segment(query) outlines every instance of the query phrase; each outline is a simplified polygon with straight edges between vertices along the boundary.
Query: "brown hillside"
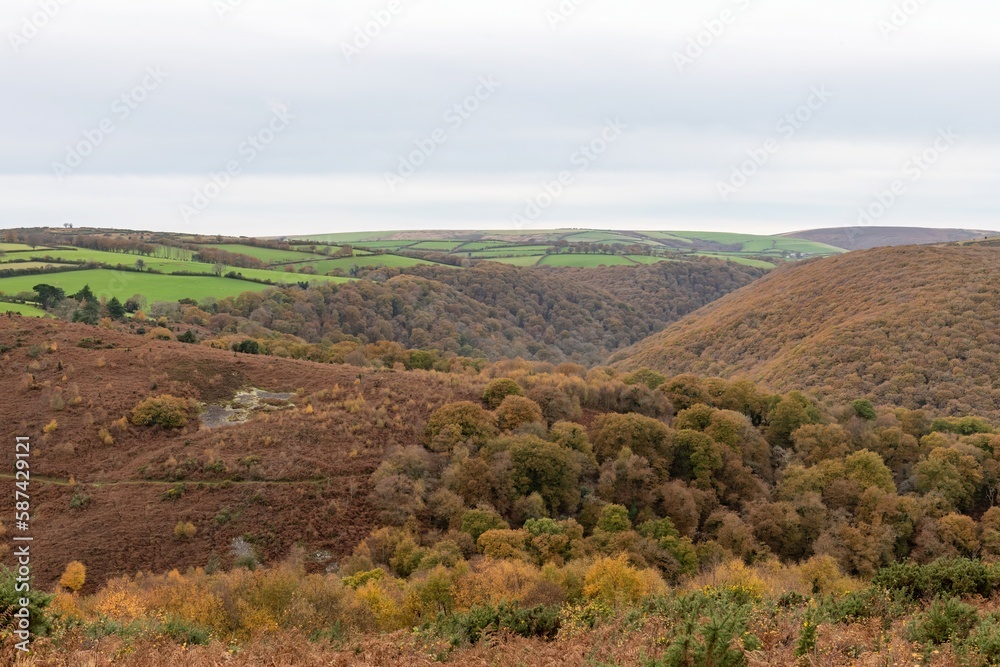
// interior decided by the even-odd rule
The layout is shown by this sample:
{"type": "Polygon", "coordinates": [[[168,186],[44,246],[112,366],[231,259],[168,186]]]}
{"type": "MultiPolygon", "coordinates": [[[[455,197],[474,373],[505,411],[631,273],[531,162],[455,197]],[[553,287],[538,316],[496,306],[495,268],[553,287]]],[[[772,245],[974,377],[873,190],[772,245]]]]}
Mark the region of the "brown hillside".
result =
{"type": "MultiPolygon", "coordinates": [[[[14,470],[15,436],[31,436],[31,498],[34,575],[39,586],[51,588],[68,561],[79,560],[88,566],[88,589],[117,574],[203,566],[214,555],[223,566],[234,562],[233,539],[243,536],[263,560],[284,556],[295,543],[306,547],[314,569],[321,569],[347,553],[372,529],[373,512],[366,501],[369,477],[389,448],[420,441],[428,414],[444,403],[478,395],[449,376],[419,372],[374,372],[352,367],[245,355],[72,324],[8,316],[0,318],[0,394],[3,471],[14,470]],[[113,425],[144,398],[166,393],[212,403],[226,402],[241,386],[300,393],[285,410],[257,415],[245,424],[209,429],[195,421],[181,430],[113,425]],[[177,522],[192,522],[198,532],[193,538],[174,538],[177,522]],[[86,339],[100,338],[99,350],[78,347],[86,339]],[[260,459],[249,467],[239,461],[250,455],[260,459]],[[55,430],[43,432],[55,420],[55,430]]],[[[5,472],[0,510],[7,538],[14,534],[13,479],[5,472]]]]}
{"type": "Polygon", "coordinates": [[[892,246],[959,242],[980,239],[990,236],[997,236],[1000,232],[978,230],[901,227],[858,226],[858,227],[828,228],[789,233],[784,236],[824,243],[849,250],[860,250],[886,246],[892,246]]]}
{"type": "Polygon", "coordinates": [[[842,400],[868,396],[882,403],[954,413],[976,412],[993,417],[1000,415],[1000,247],[962,246],[878,248],[781,268],[753,284],[726,296],[613,358],[613,362],[624,368],[648,367],[669,373],[691,372],[724,376],[743,375],[777,389],[803,388],[842,400]]]}

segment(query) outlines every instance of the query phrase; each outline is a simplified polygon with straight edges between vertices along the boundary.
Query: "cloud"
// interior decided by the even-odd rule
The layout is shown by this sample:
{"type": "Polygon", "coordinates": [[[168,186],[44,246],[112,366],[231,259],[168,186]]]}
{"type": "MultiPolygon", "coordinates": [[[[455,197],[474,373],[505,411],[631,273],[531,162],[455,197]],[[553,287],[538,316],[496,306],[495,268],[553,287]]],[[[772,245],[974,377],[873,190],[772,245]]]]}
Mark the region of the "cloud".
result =
{"type": "MultiPolygon", "coordinates": [[[[699,228],[723,225],[759,232],[849,223],[854,212],[942,127],[954,126],[964,138],[895,209],[886,224],[978,225],[998,212],[989,175],[998,163],[1000,94],[989,85],[1000,59],[1000,47],[991,28],[1000,20],[1000,7],[987,2],[917,3],[919,11],[898,13],[905,3],[846,0],[837,4],[784,0],[728,0],[672,6],[650,0],[512,0],[502,3],[418,0],[319,1],[217,0],[230,9],[220,13],[216,0],[93,0],[87,3],[52,0],[61,7],[26,44],[1,54],[0,84],[14,102],[0,107],[0,124],[7,129],[0,178],[0,226],[61,223],[69,217],[114,227],[175,226],[172,208],[266,126],[277,99],[295,114],[295,120],[198,221],[212,231],[263,233],[292,221],[311,231],[364,227],[501,226],[611,118],[620,117],[630,129],[545,216],[558,226],[699,228]],[[779,119],[802,104],[812,87],[826,85],[835,95],[729,202],[720,202],[715,187],[755,147],[774,135],[779,119]],[[51,182],[52,164],[61,160],[141,81],[148,67],[161,67],[170,74],[62,183],[51,182]],[[384,174],[440,127],[448,131],[446,139],[396,195],[384,188],[384,174]],[[504,83],[457,127],[450,127],[446,115],[473,92],[484,75],[504,83]],[[679,72],[674,57],[692,42],[705,44],[693,65],[679,72]],[[341,48],[361,31],[375,34],[350,63],[341,48]],[[46,196],[42,204],[24,201],[14,183],[46,196]],[[887,37],[879,26],[887,20],[901,23],[887,37]],[[734,20],[718,23],[727,10],[734,20]]],[[[0,7],[0,23],[17,36],[38,12],[38,0],[9,0],[0,7]]]]}

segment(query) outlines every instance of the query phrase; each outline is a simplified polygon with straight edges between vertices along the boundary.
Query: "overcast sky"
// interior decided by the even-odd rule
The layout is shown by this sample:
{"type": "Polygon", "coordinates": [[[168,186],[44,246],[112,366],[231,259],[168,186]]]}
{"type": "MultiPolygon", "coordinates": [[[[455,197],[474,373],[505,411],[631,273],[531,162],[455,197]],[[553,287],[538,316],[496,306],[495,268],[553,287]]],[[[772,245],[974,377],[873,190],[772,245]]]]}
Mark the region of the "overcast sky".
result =
{"type": "Polygon", "coordinates": [[[760,233],[863,224],[1000,229],[1000,4],[983,0],[706,0],[354,0],[2,0],[0,17],[4,41],[0,46],[0,226],[78,225],[257,235],[414,228],[564,228],[706,229],[760,233]]]}

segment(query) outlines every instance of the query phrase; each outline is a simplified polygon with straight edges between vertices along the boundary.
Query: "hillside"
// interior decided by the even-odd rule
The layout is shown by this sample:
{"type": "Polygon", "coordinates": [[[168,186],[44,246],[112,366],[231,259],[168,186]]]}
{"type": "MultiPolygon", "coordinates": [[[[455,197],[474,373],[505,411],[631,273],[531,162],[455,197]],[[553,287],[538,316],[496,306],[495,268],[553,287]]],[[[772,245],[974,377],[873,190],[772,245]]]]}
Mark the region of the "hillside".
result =
{"type": "MultiPolygon", "coordinates": [[[[0,400],[4,406],[1,435],[10,444],[18,434],[31,436],[35,445],[31,455],[34,574],[39,585],[50,586],[70,559],[87,563],[94,584],[117,574],[202,566],[214,555],[222,565],[234,561],[233,541],[242,537],[262,560],[284,555],[296,541],[329,555],[314,562],[317,568],[348,552],[370,531],[374,515],[363,489],[387,448],[420,440],[428,413],[445,402],[469,398],[472,394],[444,377],[423,373],[376,373],[353,367],[244,355],[49,320],[0,316],[0,400]],[[247,423],[209,429],[196,422],[181,430],[149,429],[115,423],[147,396],[167,393],[212,404],[228,404],[240,389],[251,387],[276,392],[301,392],[287,401],[271,400],[281,410],[258,415],[247,423]],[[199,533],[188,540],[173,538],[178,521],[195,523],[199,533]]],[[[12,445],[2,452],[4,471],[14,470],[12,445]]],[[[11,494],[4,494],[3,513],[12,517],[11,494]]]]}
{"type": "Polygon", "coordinates": [[[295,287],[203,303],[199,307],[163,304],[150,312],[182,327],[195,324],[218,336],[240,333],[257,338],[263,346],[278,335],[292,335],[307,343],[328,346],[344,342],[366,344],[389,341],[411,349],[433,350],[441,354],[496,359],[519,357],[557,362],[568,361],[592,365],[602,362],[610,352],[635,343],[719,297],[762,276],[765,270],[706,259],[644,266],[585,269],[518,268],[488,261],[460,271],[446,267],[409,268],[406,273],[387,269],[372,279],[333,285],[316,284],[305,290],[295,287]],[[655,285],[656,301],[647,301],[640,293],[630,294],[633,285],[655,285]]]}
{"type": "Polygon", "coordinates": [[[969,241],[991,236],[998,236],[1000,232],[992,231],[961,229],[938,229],[934,228],[861,226],[855,227],[832,228],[818,229],[789,233],[784,236],[826,244],[852,251],[887,246],[914,245],[969,241]]]}
{"type": "Polygon", "coordinates": [[[688,372],[725,376],[746,376],[777,389],[800,388],[847,400],[864,396],[910,408],[931,408],[952,413],[975,412],[996,417],[1000,410],[1000,248],[976,245],[881,248],[781,268],[753,284],[729,295],[613,358],[616,365],[623,368],[650,367],[670,374],[688,372]]]}

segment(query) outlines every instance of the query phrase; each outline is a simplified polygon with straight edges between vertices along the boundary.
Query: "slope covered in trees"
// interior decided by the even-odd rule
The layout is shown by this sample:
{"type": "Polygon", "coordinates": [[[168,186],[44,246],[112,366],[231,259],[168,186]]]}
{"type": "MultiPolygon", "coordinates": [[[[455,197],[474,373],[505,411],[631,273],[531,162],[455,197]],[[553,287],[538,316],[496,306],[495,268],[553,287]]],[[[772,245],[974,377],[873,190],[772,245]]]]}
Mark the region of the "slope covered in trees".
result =
{"type": "Polygon", "coordinates": [[[272,332],[294,335],[310,343],[335,343],[352,340],[364,343],[391,341],[413,349],[426,349],[448,354],[495,359],[519,357],[557,362],[568,360],[591,365],[601,362],[610,352],[637,342],[684,315],[764,275],[764,270],[711,260],[697,260],[649,266],[581,270],[513,267],[487,262],[458,272],[450,268],[424,267],[401,271],[385,269],[371,279],[338,285],[312,285],[307,290],[292,288],[214,301],[186,313],[177,304],[163,311],[169,319],[203,325],[216,334],[240,333],[265,338],[272,332]]]}
{"type": "Polygon", "coordinates": [[[671,374],[685,372],[728,377],[744,376],[779,390],[802,389],[841,399],[868,398],[913,409],[926,408],[955,414],[976,411],[993,416],[1000,415],[1000,248],[974,244],[965,246],[943,246],[880,248],[781,268],[754,284],[727,296],[613,358],[615,364],[623,369],[649,367],[671,374]]]}

